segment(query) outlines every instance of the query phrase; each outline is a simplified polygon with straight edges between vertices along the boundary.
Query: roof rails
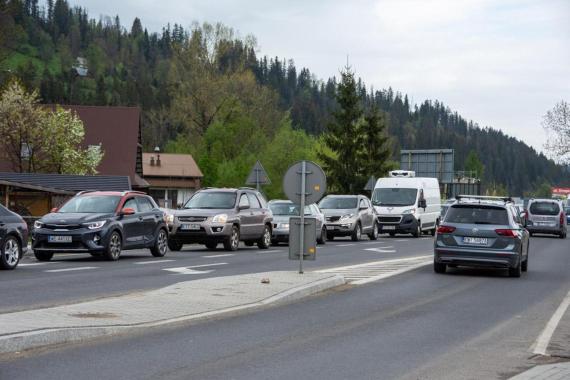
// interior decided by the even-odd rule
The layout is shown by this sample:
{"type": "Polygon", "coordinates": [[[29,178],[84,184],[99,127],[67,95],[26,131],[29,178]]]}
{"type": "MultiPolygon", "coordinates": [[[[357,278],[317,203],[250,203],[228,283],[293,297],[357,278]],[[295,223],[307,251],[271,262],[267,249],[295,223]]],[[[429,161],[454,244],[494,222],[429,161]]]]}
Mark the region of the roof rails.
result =
{"type": "Polygon", "coordinates": [[[84,194],[99,191],[97,190],[86,190],[82,191],[78,191],[80,192],[76,193],[76,197],[78,195],[80,195],[84,194]]]}
{"type": "Polygon", "coordinates": [[[240,187],[237,189],[242,190],[252,190],[257,191],[257,189],[256,188],[248,187],[240,187]]]}
{"type": "Polygon", "coordinates": [[[511,197],[491,196],[468,195],[467,195],[456,195],[455,197],[457,201],[460,201],[466,199],[478,200],[479,202],[484,201],[501,201],[505,203],[513,202],[513,200],[511,197]]]}

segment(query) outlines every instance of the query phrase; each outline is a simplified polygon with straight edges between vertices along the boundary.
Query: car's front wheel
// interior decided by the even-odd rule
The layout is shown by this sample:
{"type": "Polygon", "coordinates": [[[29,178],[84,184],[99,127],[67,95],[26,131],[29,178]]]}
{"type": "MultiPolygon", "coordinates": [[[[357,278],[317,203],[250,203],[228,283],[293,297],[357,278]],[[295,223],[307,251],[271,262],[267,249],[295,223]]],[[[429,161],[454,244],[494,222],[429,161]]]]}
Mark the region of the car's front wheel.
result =
{"type": "Polygon", "coordinates": [[[422,233],[421,227],[421,223],[418,221],[417,225],[414,232],[412,234],[413,237],[416,238],[420,237],[422,233]]]}
{"type": "Polygon", "coordinates": [[[361,227],[360,223],[357,223],[353,232],[351,236],[352,241],[357,241],[361,240],[361,227]]]}
{"type": "Polygon", "coordinates": [[[183,245],[180,241],[169,239],[167,245],[168,243],[168,248],[172,251],[181,251],[183,245]]]}
{"type": "Polygon", "coordinates": [[[372,240],[374,241],[378,239],[378,224],[376,223],[374,223],[373,227],[373,231],[368,235],[370,240],[372,240]]]}
{"type": "Polygon", "coordinates": [[[259,249],[268,249],[271,244],[271,242],[272,236],[270,227],[267,225],[265,225],[262,237],[259,240],[257,244],[259,249]]]}
{"type": "Polygon", "coordinates": [[[218,243],[216,242],[206,242],[205,245],[207,249],[211,250],[215,250],[217,247],[218,243]]]}
{"type": "Polygon", "coordinates": [[[158,233],[156,240],[153,247],[151,248],[151,252],[154,257],[162,257],[166,255],[168,247],[168,238],[167,234],[165,230],[161,228],[158,233]]]}
{"type": "Polygon", "coordinates": [[[446,271],[447,265],[442,263],[439,263],[434,261],[434,272],[440,274],[444,274],[446,271]]]}
{"type": "Polygon", "coordinates": [[[21,248],[18,239],[13,236],[8,236],[5,240],[1,248],[0,255],[0,268],[6,270],[10,270],[14,269],[18,265],[20,258],[21,248]]]}
{"type": "Polygon", "coordinates": [[[122,240],[121,236],[117,231],[113,231],[110,236],[106,249],[104,253],[104,257],[108,260],[113,261],[117,261],[120,256],[122,248],[122,240]]]}
{"type": "Polygon", "coordinates": [[[223,244],[224,245],[224,249],[228,251],[235,251],[238,249],[239,245],[240,234],[239,227],[235,225],[233,227],[232,225],[231,233],[229,237],[227,237],[223,244]]]}
{"type": "Polygon", "coordinates": [[[46,252],[38,251],[34,251],[34,255],[38,261],[50,261],[52,258],[54,254],[53,252],[46,252]]]}
{"type": "Polygon", "coordinates": [[[320,235],[317,239],[317,243],[322,245],[326,243],[326,239],[327,235],[326,232],[326,228],[324,225],[321,230],[320,235]]]}

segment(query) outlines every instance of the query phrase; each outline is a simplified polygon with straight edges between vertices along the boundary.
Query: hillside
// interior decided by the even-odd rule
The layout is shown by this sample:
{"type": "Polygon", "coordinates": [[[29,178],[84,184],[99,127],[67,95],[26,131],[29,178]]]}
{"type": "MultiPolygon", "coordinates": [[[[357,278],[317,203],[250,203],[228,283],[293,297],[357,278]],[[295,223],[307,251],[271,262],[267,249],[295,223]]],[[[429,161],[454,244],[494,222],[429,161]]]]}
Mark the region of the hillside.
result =
{"type": "MultiPolygon", "coordinates": [[[[69,7],[65,0],[49,1],[42,7],[37,0],[17,1],[0,0],[0,84],[16,76],[30,89],[37,88],[44,102],[98,105],[139,105],[143,111],[143,141],[147,150],[158,145],[172,151],[187,151],[195,154],[212,184],[222,185],[223,179],[247,170],[256,153],[274,154],[262,145],[277,139],[295,138],[307,144],[318,144],[318,135],[324,132],[335,104],[336,79],[318,80],[307,68],[297,69],[293,61],[257,56],[254,38],[237,36],[233,30],[222,25],[195,25],[188,30],[177,24],[165,26],[161,33],[149,33],[138,18],[127,30],[118,17],[92,20],[85,9],[69,7]],[[78,57],[86,59],[87,75],[77,75],[78,57]],[[243,141],[244,129],[253,136],[260,132],[265,137],[243,141]],[[214,161],[214,152],[227,163],[223,168],[214,161]],[[220,149],[222,141],[241,148],[220,149]],[[297,131],[284,131],[290,125],[297,131]]],[[[441,102],[427,100],[417,106],[409,104],[408,97],[391,89],[369,92],[362,80],[359,87],[364,107],[378,107],[389,114],[389,132],[394,139],[394,157],[400,149],[454,148],[456,153],[456,169],[461,170],[469,152],[474,149],[485,166],[484,183],[504,185],[514,196],[531,191],[544,182],[559,185],[568,184],[564,169],[527,145],[492,128],[482,128],[449,109],[441,102]]]]}

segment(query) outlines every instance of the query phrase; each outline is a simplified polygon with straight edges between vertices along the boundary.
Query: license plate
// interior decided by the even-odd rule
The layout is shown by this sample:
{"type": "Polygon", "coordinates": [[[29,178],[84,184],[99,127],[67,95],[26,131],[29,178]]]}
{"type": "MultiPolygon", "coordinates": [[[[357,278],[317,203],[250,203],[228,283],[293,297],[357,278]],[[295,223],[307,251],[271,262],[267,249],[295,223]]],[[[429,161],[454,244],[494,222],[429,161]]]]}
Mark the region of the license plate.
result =
{"type": "Polygon", "coordinates": [[[48,236],[48,242],[53,243],[71,243],[72,241],[72,236],[48,236]]]}
{"type": "Polygon", "coordinates": [[[200,230],[200,225],[198,224],[181,224],[180,229],[183,230],[200,230]]]}
{"type": "Polygon", "coordinates": [[[382,229],[385,230],[395,230],[396,228],[396,226],[383,226],[382,229]]]}
{"type": "Polygon", "coordinates": [[[467,244],[480,245],[486,245],[488,244],[488,240],[487,238],[469,237],[464,237],[463,239],[463,243],[467,244]]]}
{"type": "Polygon", "coordinates": [[[333,230],[336,228],[333,226],[327,226],[327,230],[333,230]]]}

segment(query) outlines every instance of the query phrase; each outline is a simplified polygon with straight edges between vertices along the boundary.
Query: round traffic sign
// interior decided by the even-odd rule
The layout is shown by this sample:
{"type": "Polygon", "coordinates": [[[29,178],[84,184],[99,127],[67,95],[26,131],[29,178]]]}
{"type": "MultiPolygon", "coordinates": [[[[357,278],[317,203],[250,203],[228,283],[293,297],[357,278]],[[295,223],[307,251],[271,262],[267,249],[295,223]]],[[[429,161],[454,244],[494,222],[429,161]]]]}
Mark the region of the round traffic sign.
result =
{"type": "Polygon", "coordinates": [[[326,176],[323,170],[316,163],[309,161],[299,161],[291,166],[287,171],[283,180],[283,190],[289,200],[296,204],[301,204],[301,195],[303,190],[305,193],[305,204],[308,205],[318,202],[322,197],[326,190],[326,176]],[[302,185],[303,163],[305,164],[305,189],[302,190],[302,185]]]}

